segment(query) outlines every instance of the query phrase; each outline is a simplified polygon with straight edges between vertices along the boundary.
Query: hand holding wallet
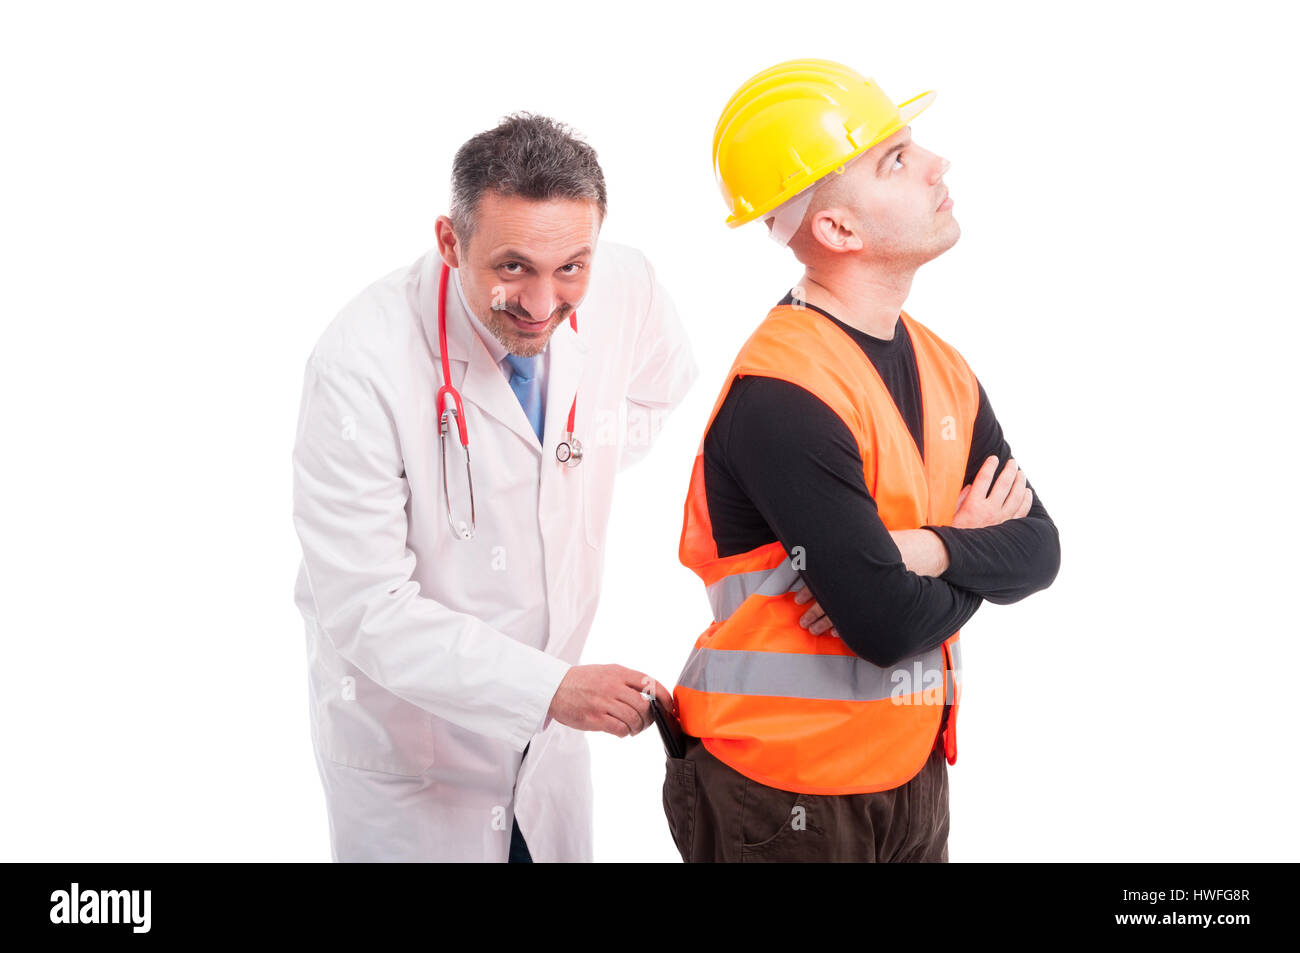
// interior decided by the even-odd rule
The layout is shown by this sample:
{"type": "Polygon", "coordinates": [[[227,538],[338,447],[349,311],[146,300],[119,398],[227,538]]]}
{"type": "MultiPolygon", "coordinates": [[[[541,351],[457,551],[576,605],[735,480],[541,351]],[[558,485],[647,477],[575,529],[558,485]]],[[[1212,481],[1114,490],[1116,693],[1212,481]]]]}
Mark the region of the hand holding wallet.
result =
{"type": "Polygon", "coordinates": [[[651,698],[650,704],[658,730],[668,757],[681,759],[685,754],[685,734],[672,710],[671,701],[667,707],[661,706],[656,698],[651,698]]]}

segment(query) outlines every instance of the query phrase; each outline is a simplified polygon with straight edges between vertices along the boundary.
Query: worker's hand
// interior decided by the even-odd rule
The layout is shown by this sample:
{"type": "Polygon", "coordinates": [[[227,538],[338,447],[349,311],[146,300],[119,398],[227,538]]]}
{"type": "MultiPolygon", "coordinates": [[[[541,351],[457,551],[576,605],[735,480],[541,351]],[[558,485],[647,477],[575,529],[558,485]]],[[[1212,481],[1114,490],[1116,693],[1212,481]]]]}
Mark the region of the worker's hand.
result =
{"type": "Polygon", "coordinates": [[[605,731],[620,737],[635,735],[651,724],[653,720],[647,696],[651,693],[671,706],[671,694],[650,676],[616,664],[603,665],[581,665],[570,668],[557,689],[548,711],[548,716],[569,727],[589,731],[605,731]]]}
{"type": "Polygon", "coordinates": [[[795,596],[795,603],[801,605],[811,602],[811,606],[800,618],[799,623],[801,627],[807,629],[814,634],[827,633],[832,636],[838,638],[839,634],[832,624],[831,620],[825,615],[818,602],[814,601],[810,588],[805,583],[795,596]]]}
{"type": "Polygon", "coordinates": [[[997,480],[989,489],[1000,459],[992,454],[979,470],[971,484],[964,487],[959,496],[952,526],[958,528],[976,528],[1000,524],[1006,520],[1026,516],[1032,506],[1032,492],[1026,485],[1027,478],[1023,470],[1019,469],[1013,458],[1009,458],[997,480]]]}

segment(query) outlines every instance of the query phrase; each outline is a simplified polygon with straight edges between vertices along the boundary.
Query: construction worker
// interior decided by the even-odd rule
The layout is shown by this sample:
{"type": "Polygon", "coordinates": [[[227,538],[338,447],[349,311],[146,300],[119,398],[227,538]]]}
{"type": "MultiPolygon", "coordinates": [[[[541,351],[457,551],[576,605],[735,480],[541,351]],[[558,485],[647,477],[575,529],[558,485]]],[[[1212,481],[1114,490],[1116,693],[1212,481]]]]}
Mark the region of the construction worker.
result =
{"type": "Polygon", "coordinates": [[[714,170],[736,227],[760,219],[805,268],[802,276],[745,341],[722,387],[693,465],[679,556],[704,581],[714,615],[678,679],[673,701],[686,737],[685,757],[668,759],[663,801],[675,843],[686,861],[948,861],[948,764],[955,763],[960,684],[960,629],[984,601],[1012,603],[1052,584],[1060,561],[1057,529],[1015,461],[983,387],[957,350],[901,309],[918,268],[953,246],[960,233],[942,177],[950,163],[915,142],[909,122],[935,99],[933,90],[897,105],[871,80],[838,63],[811,59],[784,62],[753,77],[735,92],[715,127],[714,170]]]}

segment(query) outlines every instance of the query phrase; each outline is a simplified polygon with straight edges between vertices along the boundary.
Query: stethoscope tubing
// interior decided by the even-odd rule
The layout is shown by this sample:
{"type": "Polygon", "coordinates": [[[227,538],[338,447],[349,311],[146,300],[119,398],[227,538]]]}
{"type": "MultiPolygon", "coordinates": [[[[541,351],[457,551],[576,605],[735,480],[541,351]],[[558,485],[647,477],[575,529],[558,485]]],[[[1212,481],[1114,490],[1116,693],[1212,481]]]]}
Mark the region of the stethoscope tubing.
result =
{"type": "MultiPolygon", "coordinates": [[[[470,464],[468,432],[461,395],[451,382],[446,330],[446,298],[451,268],[443,261],[438,292],[438,335],[443,384],[436,393],[436,405],[438,414],[444,497],[449,525],[460,538],[469,539],[474,535],[476,524],[472,474],[470,464]],[[453,520],[448,487],[446,453],[446,439],[450,432],[449,416],[455,419],[458,438],[465,452],[467,477],[471,506],[471,521],[467,530],[453,520]]],[[[556,459],[569,467],[575,467],[581,462],[583,453],[581,444],[574,436],[576,394],[568,415],[565,439],[556,446],[556,459]]],[[[570,313],[570,325],[577,332],[577,310],[570,313]]]]}

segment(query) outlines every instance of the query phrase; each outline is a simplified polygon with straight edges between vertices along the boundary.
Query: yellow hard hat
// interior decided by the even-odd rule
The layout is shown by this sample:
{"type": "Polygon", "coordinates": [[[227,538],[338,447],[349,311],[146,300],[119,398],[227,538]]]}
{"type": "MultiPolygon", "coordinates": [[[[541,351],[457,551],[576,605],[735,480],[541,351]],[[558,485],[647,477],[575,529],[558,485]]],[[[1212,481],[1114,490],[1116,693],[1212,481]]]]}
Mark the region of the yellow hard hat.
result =
{"type": "Polygon", "coordinates": [[[731,213],[725,223],[733,228],[760,218],[826,175],[901,129],[932,102],[937,94],[933,89],[895,106],[874,81],[841,64],[824,59],[800,59],[783,62],[752,76],[733,94],[718,121],[712,142],[715,176],[731,213]]]}

